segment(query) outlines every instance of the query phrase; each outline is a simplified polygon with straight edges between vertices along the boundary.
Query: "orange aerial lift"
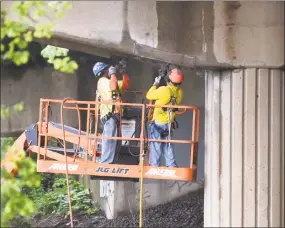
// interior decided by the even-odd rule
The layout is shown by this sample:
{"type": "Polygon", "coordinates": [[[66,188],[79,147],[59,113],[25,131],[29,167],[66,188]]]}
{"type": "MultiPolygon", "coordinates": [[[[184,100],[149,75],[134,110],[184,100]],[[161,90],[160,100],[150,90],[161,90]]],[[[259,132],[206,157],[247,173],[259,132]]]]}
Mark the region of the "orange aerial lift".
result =
{"type": "MultiPolygon", "coordinates": [[[[44,173],[66,173],[68,181],[68,174],[79,175],[87,175],[94,179],[141,181],[140,190],[141,194],[140,206],[142,203],[143,179],[160,179],[186,181],[196,180],[197,170],[198,146],[200,130],[200,109],[195,106],[185,106],[159,105],[140,103],[115,103],[111,101],[80,101],[67,98],[63,100],[49,99],[40,99],[39,121],[27,127],[25,131],[15,142],[13,148],[25,150],[30,157],[32,153],[37,153],[37,171],[44,173]],[[178,109],[177,115],[190,111],[192,112],[192,120],[191,139],[187,140],[156,140],[148,138],[147,129],[148,114],[150,110],[156,107],[174,108],[178,109]],[[149,153],[148,146],[148,142],[183,143],[190,144],[190,167],[171,168],[165,167],[153,167],[149,166],[148,159],[149,153]],[[124,111],[120,113],[121,117],[119,133],[118,137],[103,137],[100,133],[99,121],[100,119],[99,104],[110,104],[123,106],[124,111]],[[100,164],[101,146],[101,138],[110,139],[118,139],[116,154],[114,164],[100,164]],[[76,111],[78,119],[78,129],[65,125],[64,120],[64,110],[76,111]],[[50,109],[51,110],[60,105],[61,111],[61,124],[51,121],[50,109]],[[133,126],[133,131],[131,136],[126,134],[127,132],[126,127],[130,130],[130,126],[133,126]],[[86,126],[81,124],[82,119],[86,120],[86,126]],[[68,149],[67,143],[71,144],[68,149]]],[[[13,161],[14,153],[12,149],[7,152],[5,159],[1,165],[5,167],[8,171],[16,174],[13,161]]],[[[140,216],[140,228],[142,225],[142,207],[141,205],[140,216]]],[[[139,91],[128,91],[134,94],[144,94],[139,91]]],[[[70,210],[71,210],[71,201],[69,196],[70,210]]],[[[71,211],[71,225],[73,226],[71,211]]]]}
{"type": "MultiPolygon", "coordinates": [[[[191,181],[196,179],[198,145],[200,128],[200,109],[195,106],[177,106],[146,104],[120,103],[124,108],[124,113],[133,113],[132,116],[122,114],[122,116],[129,116],[129,119],[138,118],[135,122],[140,131],[136,131],[135,137],[103,137],[98,131],[98,127],[99,113],[97,107],[100,103],[112,104],[114,102],[82,101],[78,101],[70,99],[63,100],[47,99],[41,99],[40,104],[39,121],[29,126],[21,136],[15,141],[14,145],[19,149],[24,149],[28,154],[37,153],[37,171],[45,173],[65,173],[65,156],[67,157],[68,165],[68,173],[78,175],[89,175],[96,179],[129,180],[134,180],[140,178],[141,169],[140,164],[143,160],[143,156],[148,155],[148,148],[146,144],[149,142],[161,142],[182,143],[191,144],[190,157],[190,167],[181,168],[151,167],[148,164],[148,159],[143,165],[143,177],[150,179],[165,179],[172,180],[191,181]],[[146,134],[146,126],[147,110],[155,107],[160,107],[184,109],[180,114],[184,113],[187,111],[192,111],[192,138],[189,140],[156,140],[148,138],[146,134]],[[64,123],[57,123],[50,121],[49,111],[52,106],[62,104],[62,110],[77,110],[79,123],[78,122],[79,129],[64,125],[64,123]],[[99,161],[101,153],[100,142],[104,138],[128,142],[128,145],[119,143],[115,164],[101,164],[99,161]],[[86,126],[86,131],[82,131],[81,116],[81,112],[84,112],[87,117],[86,126]],[[63,144],[63,140],[77,146],[74,148],[69,148],[65,150],[63,144]],[[93,117],[94,132],[91,131],[91,121],[93,117]],[[53,145],[55,141],[62,145],[53,145]]],[[[13,168],[10,159],[13,155],[13,150],[7,152],[3,165],[11,172],[13,168]]],[[[122,128],[130,123],[122,121],[121,126],[122,128]]]]}

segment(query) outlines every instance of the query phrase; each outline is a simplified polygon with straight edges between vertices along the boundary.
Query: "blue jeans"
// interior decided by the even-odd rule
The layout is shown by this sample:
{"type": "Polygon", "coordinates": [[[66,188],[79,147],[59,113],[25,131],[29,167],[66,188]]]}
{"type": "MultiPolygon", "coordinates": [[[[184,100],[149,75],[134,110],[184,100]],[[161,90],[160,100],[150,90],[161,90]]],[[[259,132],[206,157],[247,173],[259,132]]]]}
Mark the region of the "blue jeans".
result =
{"type": "MultiPolygon", "coordinates": [[[[113,139],[102,139],[102,151],[100,163],[107,163],[109,164],[113,162],[116,150],[117,140],[113,139]]],[[[106,121],[102,121],[103,125],[104,123],[103,136],[110,137],[116,137],[117,135],[117,122],[114,118],[111,117],[105,122],[106,121]]]]}
{"type": "MultiPolygon", "coordinates": [[[[160,166],[160,157],[162,153],[163,153],[167,167],[177,167],[175,160],[173,144],[157,142],[149,142],[150,146],[150,157],[149,155],[150,162],[150,166],[160,166]]],[[[170,137],[161,135],[162,130],[163,131],[168,131],[169,124],[154,122],[149,126],[149,138],[154,139],[160,139],[165,140],[170,139],[170,137]]]]}

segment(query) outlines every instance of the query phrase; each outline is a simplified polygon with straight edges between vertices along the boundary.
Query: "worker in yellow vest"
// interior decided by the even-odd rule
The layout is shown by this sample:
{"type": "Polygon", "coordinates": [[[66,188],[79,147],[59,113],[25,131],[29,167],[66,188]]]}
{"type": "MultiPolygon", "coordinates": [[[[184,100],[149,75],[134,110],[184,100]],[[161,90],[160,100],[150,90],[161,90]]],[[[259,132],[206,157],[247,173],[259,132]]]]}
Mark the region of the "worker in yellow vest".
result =
{"type": "MultiPolygon", "coordinates": [[[[117,69],[114,67],[107,64],[101,62],[97,62],[93,68],[93,72],[95,76],[99,78],[97,85],[97,96],[100,101],[113,101],[120,102],[122,92],[130,87],[130,80],[128,74],[124,73],[122,75],[122,80],[117,80],[117,69]]],[[[120,118],[119,114],[121,109],[120,106],[109,104],[100,104],[99,111],[100,109],[100,117],[101,121],[104,126],[103,131],[103,136],[108,137],[117,137],[118,133],[118,126],[120,118]]],[[[101,158],[100,162],[109,164],[113,163],[116,150],[117,140],[111,139],[102,139],[102,151],[101,158]]]]}
{"type": "MultiPolygon", "coordinates": [[[[178,105],[182,102],[183,92],[179,86],[183,81],[183,73],[178,68],[174,68],[168,72],[164,72],[165,75],[160,75],[156,77],[153,85],[146,94],[146,98],[149,100],[155,101],[155,104],[160,105],[178,105]],[[162,78],[165,78],[166,76],[167,85],[158,87],[162,78]]],[[[164,139],[162,140],[170,139],[174,129],[175,129],[175,113],[178,109],[168,108],[154,108],[153,116],[149,126],[149,138],[154,139],[164,139]]],[[[174,154],[173,143],[150,142],[150,161],[149,159],[150,166],[160,166],[160,157],[163,153],[165,160],[167,167],[177,167],[174,154]]]]}

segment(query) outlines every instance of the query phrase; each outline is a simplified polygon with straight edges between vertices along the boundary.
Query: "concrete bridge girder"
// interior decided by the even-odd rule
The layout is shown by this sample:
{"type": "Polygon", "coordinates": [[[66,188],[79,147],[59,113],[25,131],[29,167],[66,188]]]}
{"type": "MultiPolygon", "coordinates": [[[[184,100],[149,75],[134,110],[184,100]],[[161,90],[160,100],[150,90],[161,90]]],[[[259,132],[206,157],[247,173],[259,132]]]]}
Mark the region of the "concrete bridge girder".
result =
{"type": "MultiPolygon", "coordinates": [[[[162,2],[156,1],[150,2],[130,1],[126,2],[114,1],[82,1],[78,2],[74,1],[72,10],[56,25],[54,32],[58,38],[70,40],[77,49],[85,45],[104,48],[114,52],[119,52],[173,63],[189,67],[274,67],[284,66],[284,19],[283,15],[284,9],[284,2],[162,2]],[[251,12],[256,12],[254,18],[251,12]],[[275,37],[274,43],[271,38],[275,37]]],[[[9,9],[11,1],[0,2],[3,9],[9,9]]],[[[8,15],[17,20],[11,11],[8,15]]],[[[82,48],[90,52],[89,48],[82,48]]],[[[64,42],[60,43],[64,47],[64,42]]]]}

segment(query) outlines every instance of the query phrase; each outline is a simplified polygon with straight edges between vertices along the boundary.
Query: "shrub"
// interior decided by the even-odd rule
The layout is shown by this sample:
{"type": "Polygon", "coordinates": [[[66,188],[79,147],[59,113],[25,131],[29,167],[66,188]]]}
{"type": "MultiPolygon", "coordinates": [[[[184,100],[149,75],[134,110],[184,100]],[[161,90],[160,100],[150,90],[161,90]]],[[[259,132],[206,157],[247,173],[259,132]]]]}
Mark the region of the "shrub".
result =
{"type": "MultiPolygon", "coordinates": [[[[34,199],[40,213],[44,215],[51,214],[55,214],[63,216],[66,218],[69,214],[69,207],[67,195],[67,188],[65,175],[56,175],[55,179],[54,177],[52,188],[47,191],[47,192],[43,190],[43,188],[32,189],[30,196],[34,199]]],[[[92,214],[97,212],[99,210],[95,206],[94,202],[91,199],[90,194],[88,189],[87,189],[73,178],[70,178],[69,181],[71,198],[72,202],[72,211],[75,212],[82,211],[88,214],[92,214]]]]}

